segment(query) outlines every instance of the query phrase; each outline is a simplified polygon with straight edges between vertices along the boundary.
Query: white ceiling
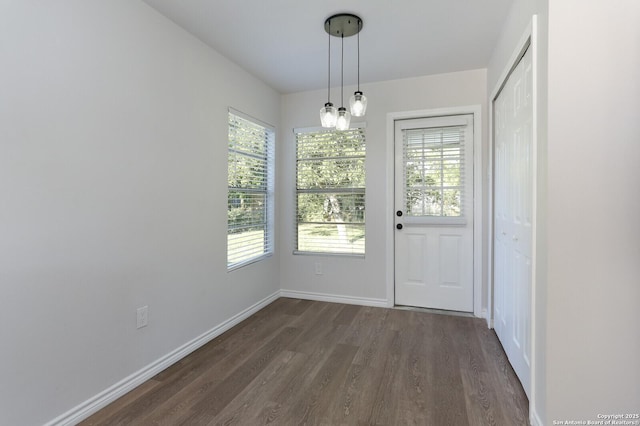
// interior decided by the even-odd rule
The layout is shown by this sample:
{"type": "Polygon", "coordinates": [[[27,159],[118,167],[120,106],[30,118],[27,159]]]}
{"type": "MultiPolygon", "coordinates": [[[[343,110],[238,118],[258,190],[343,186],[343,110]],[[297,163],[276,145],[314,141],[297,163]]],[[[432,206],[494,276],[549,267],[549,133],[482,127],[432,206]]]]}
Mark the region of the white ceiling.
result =
{"type": "MultiPolygon", "coordinates": [[[[328,36],[324,30],[324,22],[327,17],[340,12],[349,12],[361,16],[364,28],[360,34],[361,82],[363,83],[482,68],[486,67],[511,4],[513,0],[223,0],[143,0],[148,4],[225,56],[282,93],[287,93],[324,88],[327,84],[327,54],[328,36]]],[[[356,37],[345,38],[345,85],[356,84],[356,37]]],[[[340,40],[332,36],[332,87],[339,84],[340,40]]]]}

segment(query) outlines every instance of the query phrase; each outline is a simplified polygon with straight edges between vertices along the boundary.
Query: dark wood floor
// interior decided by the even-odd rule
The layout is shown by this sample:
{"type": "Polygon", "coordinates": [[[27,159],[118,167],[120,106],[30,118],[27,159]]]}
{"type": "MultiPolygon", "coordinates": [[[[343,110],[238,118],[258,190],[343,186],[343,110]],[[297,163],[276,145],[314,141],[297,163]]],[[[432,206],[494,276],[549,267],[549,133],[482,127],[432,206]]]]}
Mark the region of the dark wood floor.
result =
{"type": "Polygon", "coordinates": [[[81,423],[85,425],[352,425],[432,425],[437,426],[492,425],[501,426],[528,425],[528,401],[494,333],[483,320],[414,311],[376,308],[281,298],[81,423]]]}

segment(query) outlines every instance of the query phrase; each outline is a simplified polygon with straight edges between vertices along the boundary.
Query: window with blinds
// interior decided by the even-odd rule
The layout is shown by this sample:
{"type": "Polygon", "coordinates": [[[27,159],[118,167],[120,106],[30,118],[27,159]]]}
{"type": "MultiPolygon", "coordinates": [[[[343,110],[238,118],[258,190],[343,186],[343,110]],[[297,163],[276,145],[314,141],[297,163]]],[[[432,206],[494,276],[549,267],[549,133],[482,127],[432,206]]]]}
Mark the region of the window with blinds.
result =
{"type": "Polygon", "coordinates": [[[229,110],[228,156],[228,216],[227,261],[228,270],[260,259],[273,253],[273,196],[274,128],[235,111],[229,110]]]}
{"type": "Polygon", "coordinates": [[[364,255],[365,251],[365,133],[364,128],[356,128],[345,131],[327,130],[295,130],[297,151],[296,166],[296,252],[364,255]]]}
{"type": "Polygon", "coordinates": [[[442,217],[459,217],[464,215],[464,163],[465,159],[464,146],[465,126],[410,129],[403,130],[403,154],[405,188],[404,195],[404,203],[407,215],[417,217],[429,216],[442,217]]]}

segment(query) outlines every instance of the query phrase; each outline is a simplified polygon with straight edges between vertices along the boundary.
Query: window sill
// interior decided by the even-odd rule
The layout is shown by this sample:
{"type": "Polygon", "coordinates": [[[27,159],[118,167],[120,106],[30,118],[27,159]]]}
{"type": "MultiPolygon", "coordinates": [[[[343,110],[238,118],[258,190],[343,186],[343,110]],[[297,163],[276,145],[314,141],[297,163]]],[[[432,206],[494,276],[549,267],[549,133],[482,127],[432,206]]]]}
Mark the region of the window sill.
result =
{"type": "Polygon", "coordinates": [[[294,255],[311,256],[317,256],[338,257],[342,257],[357,258],[364,259],[366,254],[350,253],[339,253],[321,252],[299,251],[295,250],[291,253],[294,255]]]}
{"type": "Polygon", "coordinates": [[[231,272],[238,269],[249,265],[263,260],[273,255],[273,253],[265,253],[265,254],[240,262],[233,264],[227,267],[227,272],[231,272]]]}

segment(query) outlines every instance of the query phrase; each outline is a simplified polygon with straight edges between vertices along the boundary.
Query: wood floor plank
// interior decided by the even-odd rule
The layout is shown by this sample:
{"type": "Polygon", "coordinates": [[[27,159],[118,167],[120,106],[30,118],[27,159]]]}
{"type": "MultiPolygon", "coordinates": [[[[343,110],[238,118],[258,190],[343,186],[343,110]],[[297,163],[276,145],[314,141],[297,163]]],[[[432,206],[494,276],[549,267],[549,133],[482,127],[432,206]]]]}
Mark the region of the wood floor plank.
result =
{"type": "Polygon", "coordinates": [[[363,385],[365,376],[374,376],[367,369],[367,367],[352,363],[347,370],[342,384],[336,395],[332,400],[327,410],[331,414],[330,423],[335,425],[354,424],[357,422],[357,411],[361,404],[358,404],[358,396],[363,394],[364,389],[363,385]]]}
{"type": "Polygon", "coordinates": [[[359,364],[365,366],[373,366],[377,368],[381,368],[384,366],[385,358],[387,355],[387,350],[394,340],[398,338],[398,331],[389,329],[377,330],[371,328],[367,334],[368,338],[361,346],[354,360],[354,364],[359,364]]]}
{"type": "Polygon", "coordinates": [[[216,415],[209,425],[223,425],[227,426],[238,425],[242,425],[246,422],[246,418],[254,418],[269,402],[270,395],[274,387],[274,383],[278,382],[286,369],[292,366],[291,361],[295,369],[296,357],[302,358],[301,354],[288,351],[282,351],[247,387],[247,391],[240,394],[235,398],[216,415]]]}
{"type": "Polygon", "coordinates": [[[262,419],[266,422],[270,419],[274,420],[287,413],[304,392],[309,389],[331,355],[341,334],[344,332],[344,326],[332,327],[331,331],[323,335],[322,339],[317,339],[313,340],[313,346],[308,347],[309,350],[304,353],[305,357],[305,361],[304,365],[297,369],[292,369],[288,374],[284,375],[283,379],[277,387],[272,392],[272,400],[271,410],[262,412],[262,419]],[[284,409],[281,407],[290,407],[284,409]]]}
{"type": "Polygon", "coordinates": [[[345,425],[496,426],[528,425],[528,401],[494,333],[483,320],[410,310],[389,309],[281,298],[81,423],[85,426],[106,425],[298,425],[341,426],[345,425]]]}
{"type": "Polygon", "coordinates": [[[467,413],[470,426],[499,426],[509,424],[502,414],[496,392],[491,386],[493,381],[487,372],[478,373],[471,370],[464,369],[461,371],[467,406],[467,413]]]}
{"type": "Polygon", "coordinates": [[[341,341],[341,343],[356,345],[360,345],[366,342],[371,338],[371,334],[382,330],[385,326],[386,318],[391,310],[387,309],[370,307],[363,307],[358,313],[352,322],[351,326],[341,341]]]}
{"type": "Polygon", "coordinates": [[[274,338],[260,348],[229,375],[217,385],[206,391],[199,400],[190,409],[190,415],[179,423],[184,425],[206,424],[215,418],[218,413],[230,402],[272,361],[302,330],[290,327],[286,327],[274,338]]]}
{"type": "Polygon", "coordinates": [[[477,335],[474,323],[467,318],[457,317],[451,317],[450,331],[455,332],[458,336],[454,341],[455,349],[458,354],[458,359],[460,363],[460,367],[468,370],[477,374],[488,371],[487,363],[485,359],[485,355],[477,335]]]}
{"type": "Polygon", "coordinates": [[[488,359],[491,359],[489,372],[492,378],[493,386],[496,390],[499,402],[503,408],[503,413],[508,424],[519,425],[528,425],[528,400],[520,383],[513,369],[509,363],[508,359],[494,331],[483,327],[476,328],[478,336],[484,341],[483,349],[488,359]]]}
{"type": "Polygon", "coordinates": [[[85,420],[79,423],[80,426],[92,426],[109,424],[109,420],[113,412],[117,412],[129,409],[129,407],[133,402],[142,397],[150,391],[161,385],[161,382],[153,379],[150,379],[122,397],[118,399],[109,405],[109,410],[102,410],[85,420]]]}
{"type": "Polygon", "coordinates": [[[287,298],[286,300],[290,301],[287,308],[285,312],[290,315],[298,316],[304,313],[309,307],[314,306],[319,306],[312,301],[287,298]]]}
{"type": "Polygon", "coordinates": [[[334,322],[336,324],[346,325],[350,325],[353,321],[362,308],[361,306],[353,305],[344,305],[341,309],[337,316],[335,317],[334,322]]]}
{"type": "Polygon", "coordinates": [[[401,338],[398,332],[388,347],[388,355],[385,360],[384,366],[381,371],[381,379],[376,391],[370,411],[366,423],[373,425],[384,425],[393,424],[397,417],[398,403],[396,383],[395,379],[400,369],[400,344],[401,338]]]}
{"type": "Polygon", "coordinates": [[[426,354],[428,350],[429,341],[425,338],[426,334],[420,332],[429,326],[428,317],[417,313],[409,317],[408,332],[401,333],[402,339],[402,351],[400,352],[401,368],[397,378],[398,384],[398,392],[402,397],[399,401],[399,413],[401,424],[418,424],[422,425],[433,424],[432,413],[428,408],[430,403],[428,389],[430,385],[429,381],[429,364],[426,354]]]}
{"type": "MultiPolygon", "coordinates": [[[[319,342],[326,341],[326,336],[335,333],[340,325],[335,325],[333,321],[340,311],[341,306],[337,304],[326,304],[322,310],[312,316],[308,316],[305,320],[305,329],[298,337],[292,341],[287,349],[296,352],[310,353],[316,350],[319,342]]],[[[330,345],[335,344],[335,340],[330,340],[326,343],[330,345]]]]}
{"type": "Polygon", "coordinates": [[[313,380],[291,409],[288,422],[297,422],[303,424],[319,424],[324,416],[326,416],[327,410],[331,403],[333,397],[345,379],[346,374],[353,358],[357,351],[357,347],[348,345],[338,344],[327,359],[322,367],[313,380]]]}

